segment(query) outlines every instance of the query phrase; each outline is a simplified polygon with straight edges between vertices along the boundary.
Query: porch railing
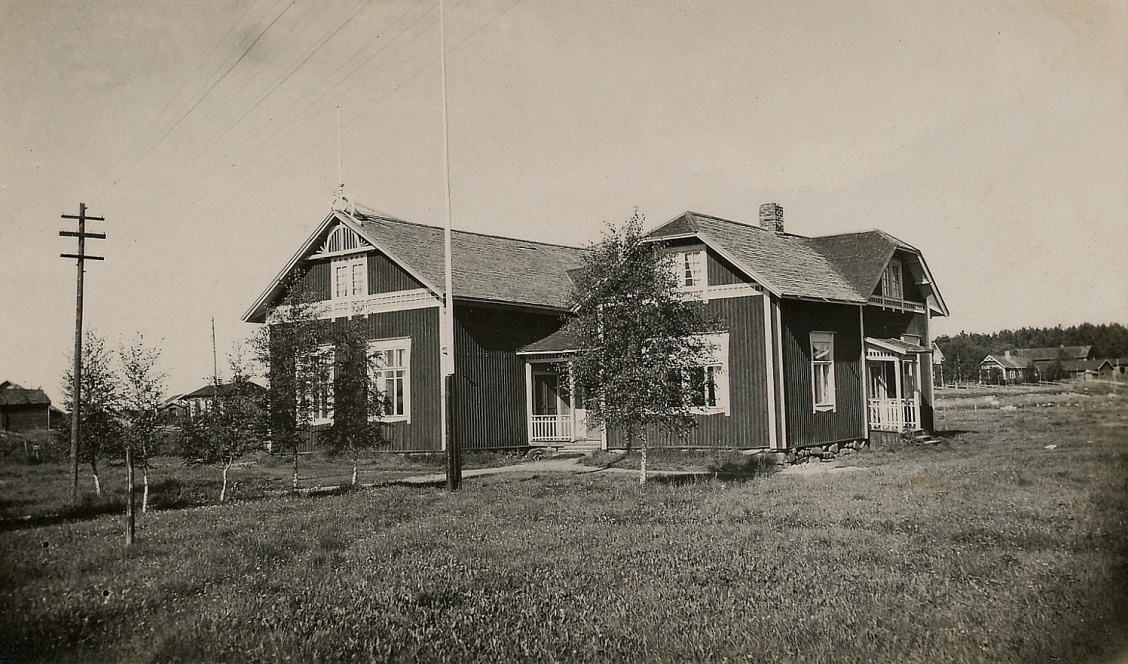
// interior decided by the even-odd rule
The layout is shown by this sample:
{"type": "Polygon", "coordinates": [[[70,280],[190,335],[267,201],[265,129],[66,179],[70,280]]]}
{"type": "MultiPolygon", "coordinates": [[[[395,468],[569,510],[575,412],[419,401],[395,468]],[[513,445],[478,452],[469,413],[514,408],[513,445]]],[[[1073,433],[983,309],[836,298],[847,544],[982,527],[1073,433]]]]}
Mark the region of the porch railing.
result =
{"type": "Polygon", "coordinates": [[[570,441],[573,437],[572,419],[570,414],[562,415],[532,415],[531,442],[570,441]]]}
{"type": "Polygon", "coordinates": [[[921,313],[926,313],[926,307],[924,303],[917,302],[896,298],[873,295],[868,300],[869,304],[877,305],[882,307],[898,309],[921,313]]]}
{"type": "Polygon", "coordinates": [[[877,430],[890,431],[915,430],[920,429],[920,420],[919,407],[915,400],[907,399],[869,399],[869,412],[870,428],[877,430]]]}

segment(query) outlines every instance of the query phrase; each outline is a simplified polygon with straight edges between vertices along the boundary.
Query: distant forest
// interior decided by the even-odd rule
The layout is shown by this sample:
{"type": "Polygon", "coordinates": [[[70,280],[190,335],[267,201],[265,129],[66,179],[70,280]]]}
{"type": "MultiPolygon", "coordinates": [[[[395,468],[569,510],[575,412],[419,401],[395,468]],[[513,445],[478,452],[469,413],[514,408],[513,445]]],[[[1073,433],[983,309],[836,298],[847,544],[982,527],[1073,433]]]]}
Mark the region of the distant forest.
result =
{"type": "Polygon", "coordinates": [[[1094,358],[1128,358],[1128,328],[1118,323],[1096,325],[1085,323],[1078,326],[1046,328],[1024,328],[987,334],[961,332],[955,336],[939,336],[934,341],[945,356],[944,375],[945,381],[961,380],[966,381],[978,381],[979,362],[989,354],[994,354],[1017,348],[1039,348],[1065,346],[1091,345],[1094,358]]]}

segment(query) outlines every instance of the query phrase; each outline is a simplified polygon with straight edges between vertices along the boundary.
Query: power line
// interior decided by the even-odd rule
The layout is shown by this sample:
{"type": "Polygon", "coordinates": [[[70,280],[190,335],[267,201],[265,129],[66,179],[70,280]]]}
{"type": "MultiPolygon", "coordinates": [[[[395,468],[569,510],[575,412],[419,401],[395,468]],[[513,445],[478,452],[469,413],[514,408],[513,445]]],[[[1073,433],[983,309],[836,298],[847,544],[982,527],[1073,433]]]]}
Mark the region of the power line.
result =
{"type": "MultiPolygon", "coordinates": [[[[438,58],[432,58],[409,77],[384,94],[378,97],[345,120],[344,124],[350,123],[415,79],[425,71],[438,62],[438,58]]],[[[279,163],[258,177],[252,180],[250,184],[256,184],[288,165],[306,153],[311,148],[333,135],[333,131],[322,134],[296,152],[288,159],[279,163]]],[[[448,53],[454,52],[478,33],[498,20],[519,4],[522,0],[517,0],[484,24],[480,26],[447,50],[448,53]]],[[[245,185],[237,192],[205,209],[208,212],[229,203],[237,197],[245,194],[245,185]]],[[[422,31],[391,55],[396,55],[422,35],[422,31]]]]}
{"type": "MultiPolygon", "coordinates": [[[[353,7],[350,13],[339,21],[337,25],[320,38],[317,45],[307,50],[301,60],[291,66],[286,73],[275,79],[274,84],[259,94],[256,98],[236,119],[229,123],[219,132],[212,139],[205,147],[198,151],[196,157],[184,165],[171,177],[166,179],[166,183],[170,184],[174,187],[178,179],[176,176],[185,171],[198,161],[221,139],[227,135],[264,101],[288,80],[347,25],[353,20],[360,11],[371,5],[365,0],[360,0],[353,7]]],[[[225,103],[233,96],[235,88],[232,94],[219,103],[225,103]]],[[[270,62],[277,58],[280,52],[270,62]]]]}
{"type": "Polygon", "coordinates": [[[100,198],[119,182],[131,173],[133,169],[160,145],[180,124],[186,118],[197,108],[202,101],[247,55],[274,24],[295,4],[297,0],[292,1],[261,31],[233,64],[202,94],[196,100],[188,110],[184,112],[162,136],[139,157],[134,161],[122,176],[110,184],[97,198],[100,198]]]}
{"type": "MultiPolygon", "coordinates": [[[[253,7],[257,5],[260,0],[250,4],[215,45],[206,57],[199,63],[194,71],[185,80],[185,87],[193,81],[207,63],[237,27],[250,12],[253,7]]],[[[144,134],[138,133],[127,147],[115,161],[113,167],[104,172],[103,179],[112,177],[112,173],[116,171],[119,165],[124,163],[125,157],[131,152],[141,139],[144,134]]],[[[157,118],[163,117],[176,101],[177,96],[171,96],[165,105],[150,123],[151,127],[157,118]]],[[[112,181],[92,202],[97,202],[124,174],[116,180],[112,181]]]]}

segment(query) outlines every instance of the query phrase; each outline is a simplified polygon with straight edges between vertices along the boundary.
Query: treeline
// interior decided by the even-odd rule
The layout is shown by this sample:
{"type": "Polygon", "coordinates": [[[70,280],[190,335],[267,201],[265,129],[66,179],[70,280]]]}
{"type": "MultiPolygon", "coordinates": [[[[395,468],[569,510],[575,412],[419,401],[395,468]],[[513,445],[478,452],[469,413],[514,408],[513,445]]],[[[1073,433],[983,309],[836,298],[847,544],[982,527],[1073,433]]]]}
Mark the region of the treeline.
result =
{"type": "Polygon", "coordinates": [[[1018,348],[1042,348],[1046,347],[1091,345],[1094,358],[1128,358],[1128,328],[1118,323],[1097,325],[1086,323],[1070,327],[1036,328],[1025,327],[1015,330],[1004,330],[990,334],[960,332],[957,336],[939,336],[934,341],[944,355],[944,381],[978,381],[980,362],[989,354],[995,354],[1018,348]]]}

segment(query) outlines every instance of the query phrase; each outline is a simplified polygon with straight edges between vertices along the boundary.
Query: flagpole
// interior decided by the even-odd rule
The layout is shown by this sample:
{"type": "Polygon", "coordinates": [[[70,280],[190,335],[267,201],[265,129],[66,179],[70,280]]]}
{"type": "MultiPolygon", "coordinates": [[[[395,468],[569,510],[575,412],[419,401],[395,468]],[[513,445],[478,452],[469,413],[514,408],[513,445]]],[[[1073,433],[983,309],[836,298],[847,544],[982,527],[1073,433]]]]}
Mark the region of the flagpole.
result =
{"type": "Polygon", "coordinates": [[[455,363],[454,358],[454,327],[452,249],[451,199],[449,157],[449,142],[445,34],[445,13],[443,0],[439,0],[440,66],[442,85],[444,206],[444,301],[442,327],[441,369],[443,377],[441,392],[442,406],[442,445],[447,457],[447,486],[449,490],[457,490],[461,475],[456,443],[453,439],[453,400],[455,363]]]}

